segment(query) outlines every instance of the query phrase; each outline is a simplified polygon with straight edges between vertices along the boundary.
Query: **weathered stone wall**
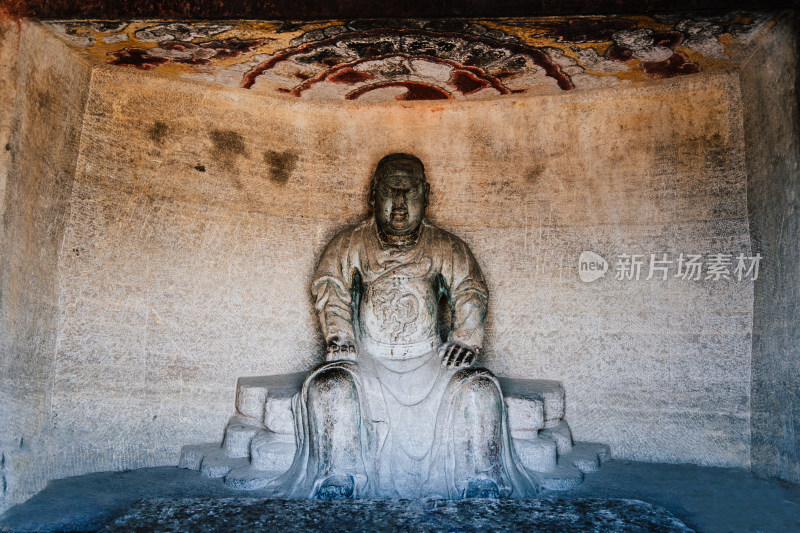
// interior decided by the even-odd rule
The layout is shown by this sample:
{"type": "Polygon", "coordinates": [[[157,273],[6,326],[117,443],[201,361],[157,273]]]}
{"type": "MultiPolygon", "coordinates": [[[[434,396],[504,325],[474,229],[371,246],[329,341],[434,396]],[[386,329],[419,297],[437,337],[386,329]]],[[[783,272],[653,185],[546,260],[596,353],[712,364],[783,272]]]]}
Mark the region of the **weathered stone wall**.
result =
{"type": "Polygon", "coordinates": [[[0,510],[24,499],[42,488],[47,480],[60,474],[57,466],[53,471],[46,451],[50,424],[58,316],[58,292],[57,258],[61,248],[65,216],[73,182],[80,128],[89,84],[90,69],[59,41],[49,36],[37,25],[0,22],[0,138],[2,149],[0,160],[0,209],[2,216],[0,239],[0,415],[0,510]]]}
{"type": "Polygon", "coordinates": [[[426,162],[433,193],[430,219],[464,237],[482,265],[492,290],[487,365],[503,375],[563,379],[568,391],[569,417],[577,438],[609,442],[618,458],[747,466],[749,459],[749,371],[752,286],[742,282],[671,279],[618,281],[609,275],[589,285],[578,280],[577,260],[582,250],[594,250],[612,261],[620,253],[732,253],[749,250],[737,78],[723,72],[624,90],[467,103],[289,104],[232,90],[208,91],[207,86],[100,68],[95,73],[59,268],[61,275],[58,355],[53,394],[56,438],[64,473],[174,463],[181,444],[219,439],[230,410],[237,376],[306,370],[320,360],[320,342],[307,291],[317,256],[336,230],[367,215],[366,197],[369,175],[380,157],[395,150],[415,153],[426,162]]]}
{"type": "MultiPolygon", "coordinates": [[[[16,49],[15,42],[18,38],[17,27],[9,21],[0,19],[0,148],[0,206],[0,220],[2,220],[6,205],[5,194],[8,181],[9,166],[11,159],[10,150],[5,150],[6,145],[10,148],[9,138],[10,132],[11,116],[16,88],[15,83],[16,49]]],[[[9,442],[0,448],[0,498],[0,512],[11,505],[11,500],[8,482],[11,469],[5,469],[5,455],[9,442]]],[[[5,385],[8,379],[4,371],[10,362],[11,353],[5,349],[10,348],[6,342],[0,355],[0,382],[3,386],[0,390],[0,402],[9,400],[2,391],[6,390],[5,385]]],[[[9,420],[13,414],[8,403],[8,408],[0,409],[0,425],[8,428],[9,420]]],[[[6,320],[0,317],[0,333],[5,339],[6,320]]],[[[0,244],[5,244],[5,231],[0,224],[0,244]]],[[[0,292],[0,309],[5,309],[5,302],[0,292]]],[[[5,279],[4,268],[0,272],[0,280],[5,279]]]]}
{"type": "Polygon", "coordinates": [[[798,60],[798,34],[800,27],[796,16],[786,16],[767,37],[741,72],[749,179],[748,200],[753,249],[765,256],[766,267],[754,286],[752,381],[752,465],[755,472],[800,483],[800,338],[800,232],[798,226],[800,207],[800,130],[798,60]]]}
{"type": "MultiPolygon", "coordinates": [[[[317,257],[334,232],[367,216],[368,178],[379,158],[392,151],[413,152],[425,161],[432,190],[431,220],[465,238],[482,266],[491,290],[486,366],[505,376],[560,379],[567,389],[567,417],[577,439],[609,442],[616,458],[738,466],[750,466],[751,352],[754,357],[752,397],[784,402],[765,389],[788,375],[780,354],[792,348],[791,325],[765,310],[779,294],[791,305],[791,263],[775,266],[764,242],[784,241],[782,256],[791,258],[792,217],[791,160],[776,167],[786,179],[773,184],[761,165],[744,163],[746,152],[770,162],[773,146],[758,137],[757,104],[749,104],[742,126],[742,102],[779,98],[763,69],[724,70],[603,89],[540,96],[514,95],[483,101],[394,102],[369,104],[304,102],[109,66],[86,68],[30,23],[23,23],[14,75],[18,94],[0,105],[14,110],[7,127],[0,116],[0,136],[12,131],[6,159],[0,159],[0,191],[5,185],[2,272],[2,422],[12,429],[1,437],[11,504],[41,487],[47,479],[94,471],[176,463],[181,445],[220,439],[239,376],[304,371],[322,359],[308,288],[317,257]],[[682,279],[672,262],[667,280],[647,279],[650,256],[731,254],[750,253],[768,251],[757,283],[756,322],[776,346],[752,337],[754,283],[748,279],[682,279]],[[578,256],[591,249],[610,263],[606,276],[589,283],[578,279],[578,256]],[[619,254],[642,254],[644,263],[640,279],[614,279],[619,254]],[[774,196],[783,194],[783,220],[768,213],[774,196]],[[747,171],[754,175],[748,218],[747,171]],[[750,227],[759,240],[751,252],[750,227]]],[[[761,438],[776,450],[792,450],[766,402],[753,436],[753,464],[772,464],[757,449],[761,438]]],[[[784,114],[766,138],[783,139],[791,119],[784,114]]],[[[779,34],[764,53],[787,54],[779,34]]],[[[782,411],[791,420],[796,408],[782,411]]]]}

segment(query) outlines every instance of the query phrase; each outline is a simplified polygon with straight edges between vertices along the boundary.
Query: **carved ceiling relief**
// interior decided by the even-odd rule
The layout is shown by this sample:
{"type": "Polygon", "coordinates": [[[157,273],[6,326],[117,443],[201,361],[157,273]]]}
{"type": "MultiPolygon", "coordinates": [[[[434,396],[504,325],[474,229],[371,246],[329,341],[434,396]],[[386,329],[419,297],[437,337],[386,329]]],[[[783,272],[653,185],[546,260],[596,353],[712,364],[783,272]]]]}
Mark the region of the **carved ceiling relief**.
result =
{"type": "Polygon", "coordinates": [[[529,18],[486,20],[370,20],[308,23],[232,22],[55,22],[49,24],[98,62],[190,78],[233,87],[303,99],[377,101],[492,98],[515,93],[543,94],[631,83],[733,67],[746,57],[755,38],[770,26],[770,15],[736,13],[707,17],[677,15],[621,17],[529,18]]]}

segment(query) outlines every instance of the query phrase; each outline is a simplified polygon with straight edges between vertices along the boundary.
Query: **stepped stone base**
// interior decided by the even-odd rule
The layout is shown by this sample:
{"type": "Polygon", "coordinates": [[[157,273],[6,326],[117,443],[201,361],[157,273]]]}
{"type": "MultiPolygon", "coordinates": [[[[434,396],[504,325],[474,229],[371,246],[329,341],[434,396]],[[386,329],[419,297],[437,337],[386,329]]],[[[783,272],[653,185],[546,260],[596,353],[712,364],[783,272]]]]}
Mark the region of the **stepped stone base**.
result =
{"type": "MultiPolygon", "coordinates": [[[[236,412],[228,422],[222,444],[206,444],[183,446],[179,467],[200,471],[203,476],[224,479],[226,485],[233,488],[249,490],[261,488],[290,469],[296,451],[292,399],[299,392],[307,373],[240,378],[237,385],[236,412]]],[[[584,473],[596,472],[603,462],[611,458],[608,446],[596,443],[574,443],[565,418],[565,391],[558,381],[500,378],[499,382],[506,402],[511,440],[521,465],[528,470],[543,488],[550,490],[568,490],[580,484],[584,473]]]]}

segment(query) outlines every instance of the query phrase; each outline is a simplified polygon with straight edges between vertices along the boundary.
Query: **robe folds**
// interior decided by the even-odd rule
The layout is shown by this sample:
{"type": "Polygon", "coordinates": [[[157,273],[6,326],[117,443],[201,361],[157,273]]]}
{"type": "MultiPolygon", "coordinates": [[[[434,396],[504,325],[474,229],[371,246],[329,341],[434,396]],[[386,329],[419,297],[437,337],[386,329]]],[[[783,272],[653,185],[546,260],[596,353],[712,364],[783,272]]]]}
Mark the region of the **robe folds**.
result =
{"type": "Polygon", "coordinates": [[[427,497],[453,499],[466,497],[470,482],[491,480],[501,497],[527,497],[538,493],[538,486],[517,460],[511,444],[503,398],[497,379],[486,368],[443,368],[437,349],[442,342],[440,334],[439,300],[444,295],[450,309],[448,338],[481,351],[488,295],[481,271],[465,243],[453,235],[425,222],[415,243],[404,248],[382,244],[374,220],[370,219],[335,236],[321,257],[311,289],[325,341],[348,339],[356,344],[354,359],[326,362],[308,376],[293,404],[297,450],[291,469],[274,482],[280,496],[299,498],[314,497],[321,483],[331,476],[352,476],[355,498],[416,498],[427,497]]]}

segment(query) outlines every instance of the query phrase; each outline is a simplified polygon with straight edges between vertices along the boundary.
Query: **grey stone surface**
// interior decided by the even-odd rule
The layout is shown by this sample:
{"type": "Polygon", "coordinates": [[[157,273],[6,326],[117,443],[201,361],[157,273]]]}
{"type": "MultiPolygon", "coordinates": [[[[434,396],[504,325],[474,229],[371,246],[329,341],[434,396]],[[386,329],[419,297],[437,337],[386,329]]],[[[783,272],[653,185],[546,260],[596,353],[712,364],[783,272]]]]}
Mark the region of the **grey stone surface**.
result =
{"type": "Polygon", "coordinates": [[[209,443],[211,444],[193,445],[189,445],[182,447],[178,466],[181,468],[200,471],[204,456],[218,452],[219,447],[219,443],[209,443]]]}
{"type": "Polygon", "coordinates": [[[260,419],[265,427],[276,434],[294,435],[294,421],[292,413],[292,399],[300,389],[306,374],[300,372],[281,375],[244,377],[240,377],[237,382],[237,387],[240,392],[237,396],[237,411],[241,413],[243,409],[254,414],[260,413],[260,419]]]}
{"type": "Polygon", "coordinates": [[[544,428],[540,433],[541,437],[550,439],[556,444],[559,455],[568,453],[572,450],[573,444],[572,435],[569,426],[565,420],[551,420],[549,426],[544,428]]]}
{"type": "Polygon", "coordinates": [[[268,431],[254,438],[251,445],[250,463],[253,468],[266,471],[277,470],[284,473],[291,465],[294,458],[297,446],[293,435],[284,435],[268,431]]]}
{"type": "MultiPolygon", "coordinates": [[[[559,423],[565,412],[565,392],[561,383],[553,380],[525,379],[498,377],[508,411],[509,424],[512,435],[522,438],[535,434],[545,426],[544,405],[546,400],[550,408],[548,421],[552,422],[551,426],[559,423]]],[[[294,418],[290,401],[299,391],[307,373],[300,372],[282,375],[238,377],[236,408],[239,413],[244,409],[252,412],[263,411],[266,428],[276,433],[287,435],[294,435],[294,418]],[[260,399],[262,394],[266,396],[265,407],[259,408],[254,404],[247,407],[242,406],[242,390],[260,391],[252,394],[260,399]]]]}
{"type": "MultiPolygon", "coordinates": [[[[297,395],[304,379],[302,373],[281,376],[263,376],[239,378],[237,390],[241,391],[243,382],[250,389],[263,391],[266,396],[265,419],[270,419],[271,408],[281,409],[285,431],[277,432],[245,424],[249,419],[237,414],[228,421],[222,446],[215,444],[183,446],[179,467],[201,471],[206,477],[224,477],[226,486],[246,490],[261,489],[291,467],[297,450],[295,439],[293,410],[286,402],[297,395]],[[269,402],[274,394],[278,401],[269,402]],[[247,459],[249,464],[244,464],[241,459],[247,459]]],[[[610,450],[607,445],[592,443],[579,443],[573,447],[570,429],[565,420],[553,420],[550,428],[544,428],[543,411],[544,399],[548,398],[555,407],[551,412],[563,412],[564,394],[563,388],[557,381],[518,379],[500,377],[505,403],[512,406],[508,413],[510,436],[519,465],[533,473],[533,480],[549,490],[569,490],[582,482],[584,473],[595,473],[602,462],[610,459],[610,450]]],[[[241,413],[241,394],[236,393],[237,413],[241,413]]]]}
{"type": "Polygon", "coordinates": [[[524,433],[536,432],[546,426],[548,422],[563,419],[565,412],[565,392],[561,383],[553,380],[538,380],[516,379],[501,377],[499,379],[506,403],[512,436],[524,437],[524,433]]]}
{"type": "Polygon", "coordinates": [[[267,98],[222,89],[209,98],[208,86],[123,70],[90,69],[33,23],[23,22],[3,32],[3,87],[0,132],[11,149],[0,153],[3,226],[2,307],[2,406],[4,507],[25,498],[51,478],[89,471],[175,464],[181,444],[221,440],[237,376],[306,370],[321,360],[307,288],[316,255],[334,231],[365,215],[351,207],[330,211],[331,198],[345,206],[359,205],[366,193],[362,176],[344,169],[369,168],[382,155],[399,147],[425,157],[433,186],[448,203],[433,202],[431,220],[462,235],[483,265],[493,298],[483,363],[505,376],[557,378],[571,392],[566,411],[577,440],[609,442],[619,458],[747,466],[751,460],[751,377],[752,381],[752,462],[761,473],[796,479],[797,375],[795,297],[796,175],[791,128],[797,123],[790,80],[794,53],[791,31],[780,25],[742,72],[720,71],[614,89],[487,102],[328,107],[276,103],[267,98]],[[753,284],[684,280],[621,282],[608,276],[588,285],[577,279],[574,259],[586,248],[611,258],[617,253],[750,251],[750,230],[755,244],[784,259],[774,268],[765,260],[753,335],[753,284]],[[295,152],[298,163],[285,183],[272,181],[267,152],[295,152]]]}
{"type": "MultiPolygon", "coordinates": [[[[147,144],[142,154],[93,140],[79,167],[65,249],[84,246],[81,257],[63,256],[62,299],[75,303],[64,310],[53,410],[85,435],[82,455],[98,458],[86,468],[120,468],[119,458],[107,453],[120,433],[126,434],[128,464],[174,463],[180,444],[218,440],[230,412],[230,395],[238,375],[304,371],[320,359],[307,288],[314,262],[324,243],[339,228],[366,213],[349,207],[335,215],[323,207],[335,196],[340,206],[363,206],[366,184],[360,174],[338,170],[346,161],[301,156],[289,182],[283,187],[257,177],[269,175],[262,152],[293,149],[302,137],[313,152],[357,154],[347,161],[347,169],[371,167],[387,151],[402,146],[433,162],[428,167],[435,197],[430,218],[464,237],[483,266],[492,296],[484,364],[503,375],[563,380],[571,396],[566,410],[577,439],[610,443],[620,457],[746,465],[749,460],[749,321],[750,306],[745,283],[623,282],[605,278],[585,285],[578,278],[573,261],[584,248],[606,255],[653,250],[685,252],[747,247],[746,222],[732,79],[722,75],[692,77],[624,92],[528,100],[507,107],[474,102],[468,111],[451,107],[410,120],[402,138],[379,125],[396,124],[390,113],[369,105],[346,110],[273,106],[267,99],[224,94],[201,113],[206,124],[235,124],[246,152],[210,158],[215,148],[205,125],[181,126],[183,117],[151,106],[167,90],[176,109],[191,109],[203,100],[199,89],[162,80],[96,72],[96,89],[86,117],[86,139],[110,138],[119,130],[147,144]],[[467,131],[484,152],[479,157],[443,131],[467,131]],[[377,130],[354,137],[329,132],[347,132],[353,123],[374,124],[377,130]],[[173,132],[156,143],[147,136],[157,120],[173,132]],[[483,195],[492,175],[502,176],[504,194],[483,195]],[[75,391],[93,390],[107,399],[87,410],[87,400],[75,391]],[[461,213],[504,213],[503,218],[476,217],[468,224],[461,213]],[[524,163],[511,155],[539,147],[524,163]],[[649,120],[635,120],[628,110],[641,108],[649,120]],[[313,193],[320,179],[328,180],[322,196],[313,193]],[[119,313],[112,321],[108,304],[110,294],[119,313]],[[121,361],[134,361],[135,371],[122,371],[121,361]],[[145,360],[129,359],[127,353],[146,353],[145,360]],[[169,392],[172,403],[153,402],[169,392]],[[267,131],[261,125],[261,117],[272,117],[267,131]],[[695,114],[706,118],[692,122],[681,118],[695,114]],[[527,170],[545,168],[529,180],[527,170]],[[705,158],[710,145],[719,157],[705,158]],[[206,165],[206,173],[192,170],[199,163],[206,165]],[[578,124],[586,125],[577,144],[578,124]]],[[[66,434],[66,454],[76,454],[66,434]]]]}
{"type": "MultiPolygon", "coordinates": [[[[694,529],[709,533],[795,532],[800,529],[800,487],[778,482],[759,479],[742,469],[697,467],[692,465],[647,464],[611,461],[595,474],[587,477],[582,485],[570,492],[546,493],[543,497],[574,498],[618,498],[642,500],[664,508],[694,529]]],[[[197,472],[169,467],[161,467],[122,472],[103,472],[54,481],[43,491],[30,500],[11,509],[0,517],[0,531],[94,531],[111,522],[139,500],[157,498],[220,498],[241,497],[241,492],[225,487],[221,480],[204,478],[197,472]]],[[[265,492],[256,490],[247,495],[256,498],[267,498],[265,492]]]]}
{"type": "Polygon", "coordinates": [[[4,17],[0,24],[0,172],[0,325],[0,505],[1,511],[39,491],[55,472],[68,475],[83,460],[73,457],[60,458],[56,447],[49,442],[53,427],[58,424],[52,410],[53,384],[57,371],[55,358],[59,315],[59,286],[58,257],[64,253],[76,253],[62,248],[84,112],[88,96],[91,70],[86,62],[74,54],[66,44],[50,37],[47,30],[36,24],[23,23],[4,17]]]}
{"type": "MultiPolygon", "coordinates": [[[[306,374],[302,372],[284,375],[241,377],[237,383],[237,412],[244,414],[243,410],[253,415],[260,412],[264,418],[264,425],[273,432],[288,435],[294,434],[294,423],[291,408],[291,400],[299,390],[306,374]],[[266,396],[266,408],[257,406],[257,401],[266,396]]],[[[559,382],[551,380],[525,380],[504,378],[500,377],[500,381],[504,394],[512,436],[522,438],[530,437],[544,427],[544,400],[548,400],[549,410],[549,420],[559,420],[564,415],[565,395],[563,387],[559,382]]]]}
{"type": "Polygon", "coordinates": [[[326,363],[310,373],[293,405],[298,450],[290,470],[281,480],[280,495],[296,498],[415,498],[532,497],[540,489],[515,459],[502,392],[497,378],[487,369],[472,366],[483,349],[489,294],[481,268],[467,245],[458,236],[424,220],[431,195],[423,161],[414,155],[394,152],[381,158],[372,174],[368,203],[373,213],[364,220],[337,233],[326,246],[319,259],[310,288],[326,349],[326,363]]]}
{"type": "Polygon", "coordinates": [[[204,456],[200,468],[200,472],[204,477],[213,478],[221,478],[228,474],[231,470],[249,465],[249,458],[229,458],[223,448],[219,447],[204,456]]]}
{"type": "Polygon", "coordinates": [[[538,472],[549,472],[555,470],[557,463],[557,450],[556,445],[551,439],[541,439],[536,436],[533,438],[512,438],[512,442],[514,446],[517,456],[520,462],[525,468],[538,472]]]}
{"type": "Polygon", "coordinates": [[[294,435],[294,418],[292,412],[292,396],[282,395],[273,396],[269,395],[266,402],[264,420],[264,425],[271,431],[279,434],[294,435]]]}
{"type": "Polygon", "coordinates": [[[225,428],[225,434],[223,442],[223,448],[227,456],[233,458],[250,457],[250,444],[253,439],[258,433],[263,431],[263,428],[242,423],[238,420],[231,420],[225,428]]]}
{"type": "Polygon", "coordinates": [[[570,453],[570,457],[574,466],[584,473],[593,473],[598,471],[602,463],[610,460],[610,451],[607,445],[595,443],[575,443],[570,453]]]}
{"type": "Polygon", "coordinates": [[[504,396],[509,425],[512,437],[517,438],[534,438],[544,426],[544,416],[543,401],[536,399],[520,398],[504,396]]]}
{"type": "Polygon", "coordinates": [[[568,457],[561,457],[555,469],[545,472],[537,472],[536,475],[541,485],[546,489],[550,491],[566,491],[574,489],[580,485],[584,479],[583,473],[576,467],[572,463],[568,457]]]}
{"type": "Polygon", "coordinates": [[[420,500],[363,500],[331,502],[285,500],[231,499],[216,500],[200,499],[166,500],[141,501],[102,531],[106,532],[137,531],[188,531],[275,530],[292,532],[311,531],[342,532],[363,532],[380,530],[405,531],[456,531],[473,532],[559,531],[589,532],[612,531],[649,532],[692,532],[690,528],[661,508],[636,500],[594,499],[559,500],[551,499],[519,500],[495,500],[479,499],[462,501],[420,500]]]}
{"type": "Polygon", "coordinates": [[[800,482],[800,334],[800,230],[798,224],[800,209],[800,113],[797,108],[800,97],[800,59],[798,14],[786,15],[763,40],[742,70],[741,77],[748,173],[748,207],[753,251],[764,256],[763,269],[754,287],[752,379],[752,467],[762,475],[800,482]]]}
{"type": "Polygon", "coordinates": [[[232,469],[225,477],[225,486],[232,489],[249,491],[261,489],[284,473],[288,468],[288,464],[285,469],[277,470],[264,470],[255,468],[251,465],[232,469]]]}
{"type": "Polygon", "coordinates": [[[236,404],[237,412],[243,416],[255,420],[259,423],[263,424],[264,414],[264,407],[266,402],[267,392],[267,388],[262,383],[246,377],[237,379],[236,404]]]}

